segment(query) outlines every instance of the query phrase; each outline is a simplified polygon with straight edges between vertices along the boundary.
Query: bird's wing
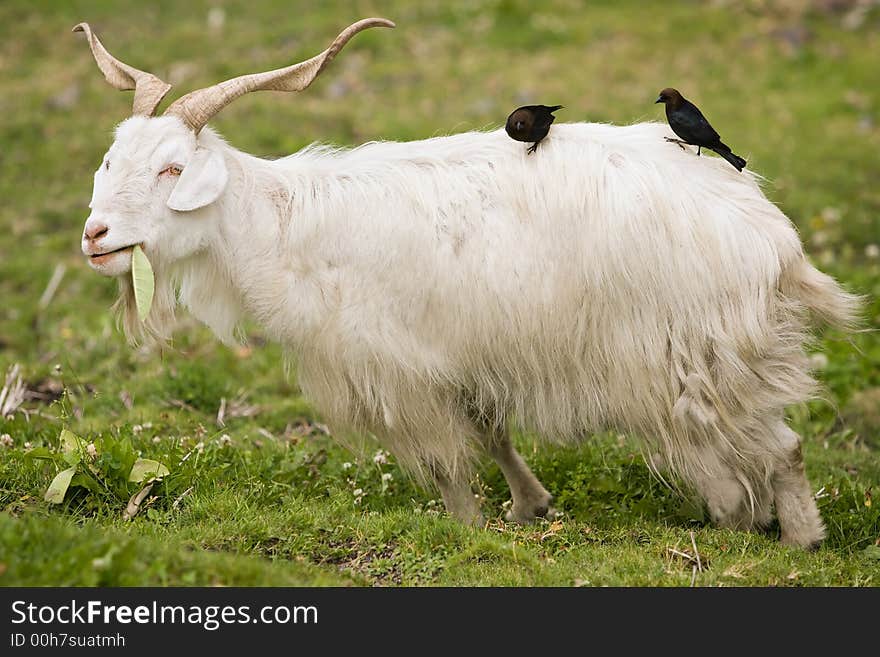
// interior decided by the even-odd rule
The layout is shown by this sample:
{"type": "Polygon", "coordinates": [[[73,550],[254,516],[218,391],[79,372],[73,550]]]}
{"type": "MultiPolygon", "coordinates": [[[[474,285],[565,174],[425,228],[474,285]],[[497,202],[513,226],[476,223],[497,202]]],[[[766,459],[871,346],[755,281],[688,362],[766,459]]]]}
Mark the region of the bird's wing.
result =
{"type": "Polygon", "coordinates": [[[548,113],[543,113],[534,117],[534,121],[531,127],[532,131],[538,132],[541,131],[545,131],[544,135],[556,117],[548,113]]]}
{"type": "Polygon", "coordinates": [[[689,129],[691,130],[694,137],[699,143],[713,143],[720,140],[720,136],[714,129],[697,107],[686,100],[682,110],[688,117],[689,129]]]}

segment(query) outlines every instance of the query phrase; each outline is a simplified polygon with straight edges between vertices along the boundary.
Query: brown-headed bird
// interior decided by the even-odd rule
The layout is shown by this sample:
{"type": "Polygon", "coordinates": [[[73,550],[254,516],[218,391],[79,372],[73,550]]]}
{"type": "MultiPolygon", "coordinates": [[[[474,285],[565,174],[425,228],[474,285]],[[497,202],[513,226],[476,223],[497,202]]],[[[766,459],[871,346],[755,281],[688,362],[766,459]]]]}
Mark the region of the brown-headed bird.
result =
{"type": "Polygon", "coordinates": [[[515,140],[525,142],[535,142],[526,152],[534,153],[540,141],[546,137],[555,118],[552,113],[562,108],[561,104],[555,106],[531,105],[517,108],[508,117],[505,128],[508,135],[515,140]]]}
{"type": "Polygon", "coordinates": [[[720,155],[740,172],[747,164],[746,160],[734,154],[728,146],[721,142],[719,134],[714,130],[700,111],[694,104],[687,100],[675,88],[665,88],[660,93],[655,103],[664,103],[667,119],[671,128],[681,140],[677,140],[666,137],[667,141],[678,143],[698,146],[698,156],[702,147],[706,147],[720,155]]]}

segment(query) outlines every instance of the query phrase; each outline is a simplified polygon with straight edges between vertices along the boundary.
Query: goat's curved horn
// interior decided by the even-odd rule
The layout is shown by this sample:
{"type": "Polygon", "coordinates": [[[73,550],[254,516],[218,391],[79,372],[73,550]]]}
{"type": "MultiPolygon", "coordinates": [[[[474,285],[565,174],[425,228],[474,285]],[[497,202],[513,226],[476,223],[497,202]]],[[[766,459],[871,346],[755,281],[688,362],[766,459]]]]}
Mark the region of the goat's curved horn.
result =
{"type": "Polygon", "coordinates": [[[97,64],[108,83],[119,90],[135,90],[132,115],[152,116],[161,101],[171,88],[171,85],[151,74],[140,70],[126,64],[113,57],[104,47],[92,31],[88,23],[83,22],[75,26],[72,31],[76,32],[81,31],[85,33],[97,64]]]}
{"type": "Polygon", "coordinates": [[[212,86],[194,91],[178,99],[167,108],[164,114],[177,116],[187,124],[195,133],[199,132],[210,119],[235,99],[249,92],[263,90],[288,91],[300,91],[308,87],[327,65],[356,33],[372,27],[396,27],[393,22],[380,18],[368,18],[356,22],[341,32],[327,49],[311,59],[283,68],[261,73],[243,75],[212,86]]]}

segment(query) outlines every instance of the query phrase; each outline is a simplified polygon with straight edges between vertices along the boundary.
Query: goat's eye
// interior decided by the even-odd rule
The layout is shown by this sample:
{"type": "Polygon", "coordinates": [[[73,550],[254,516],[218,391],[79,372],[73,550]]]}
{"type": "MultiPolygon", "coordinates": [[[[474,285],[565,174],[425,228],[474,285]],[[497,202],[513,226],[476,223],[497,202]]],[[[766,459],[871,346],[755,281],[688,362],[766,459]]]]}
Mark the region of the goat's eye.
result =
{"type": "Polygon", "coordinates": [[[179,166],[175,165],[171,165],[160,171],[159,175],[168,175],[177,176],[181,175],[183,168],[179,166]]]}
{"type": "Polygon", "coordinates": [[[106,160],[104,164],[104,166],[105,170],[109,170],[110,166],[110,164],[109,160],[106,160]]]}

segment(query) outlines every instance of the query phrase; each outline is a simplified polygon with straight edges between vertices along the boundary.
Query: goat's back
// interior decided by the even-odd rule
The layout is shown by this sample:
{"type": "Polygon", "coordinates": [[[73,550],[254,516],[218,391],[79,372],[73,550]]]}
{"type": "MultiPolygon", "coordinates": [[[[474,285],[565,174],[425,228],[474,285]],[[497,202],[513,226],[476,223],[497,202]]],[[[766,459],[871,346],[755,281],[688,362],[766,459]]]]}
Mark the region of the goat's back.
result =
{"type": "Polygon", "coordinates": [[[321,203],[297,209],[308,230],[320,231],[324,242],[337,245],[324,282],[334,290],[331,314],[311,346],[323,368],[339,366],[354,397],[369,396],[386,419],[408,416],[403,391],[425,386],[460,391],[493,413],[516,413],[524,423],[546,434],[566,435],[603,426],[653,426],[670,422],[672,410],[685,394],[695,398],[690,407],[728,405],[731,412],[748,413],[805,399],[814,388],[801,352],[806,330],[803,300],[785,293],[785,271],[807,267],[797,234],[790,221],[764,196],[754,177],[714,157],[700,157],[662,139],[670,133],[663,124],[645,123],[624,127],[590,124],[556,124],[533,156],[502,132],[469,133],[419,142],[369,144],[349,152],[307,156],[312,173],[326,164],[326,174],[313,194],[321,203]]]}

